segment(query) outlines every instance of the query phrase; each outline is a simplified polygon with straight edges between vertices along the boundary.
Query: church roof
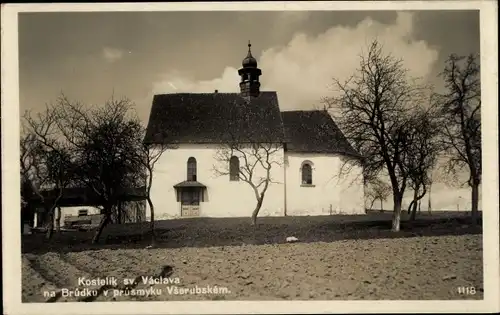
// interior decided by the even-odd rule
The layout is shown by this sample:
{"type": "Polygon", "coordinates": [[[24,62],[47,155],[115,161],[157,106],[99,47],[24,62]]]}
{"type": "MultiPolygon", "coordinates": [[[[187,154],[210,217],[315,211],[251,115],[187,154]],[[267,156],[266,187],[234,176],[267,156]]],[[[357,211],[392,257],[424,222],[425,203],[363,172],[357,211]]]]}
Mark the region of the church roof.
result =
{"type": "Polygon", "coordinates": [[[155,95],[154,97],[146,134],[144,142],[151,143],[222,143],[235,140],[239,142],[284,142],[284,130],[279,108],[276,92],[262,92],[256,97],[242,97],[240,93],[217,93],[179,93],[155,95]]]}
{"type": "Polygon", "coordinates": [[[360,156],[360,154],[354,150],[342,132],[338,127],[330,115],[326,110],[313,110],[309,111],[286,111],[281,113],[283,120],[285,131],[287,146],[287,151],[292,152],[323,153],[339,153],[354,156],[360,156]]]}

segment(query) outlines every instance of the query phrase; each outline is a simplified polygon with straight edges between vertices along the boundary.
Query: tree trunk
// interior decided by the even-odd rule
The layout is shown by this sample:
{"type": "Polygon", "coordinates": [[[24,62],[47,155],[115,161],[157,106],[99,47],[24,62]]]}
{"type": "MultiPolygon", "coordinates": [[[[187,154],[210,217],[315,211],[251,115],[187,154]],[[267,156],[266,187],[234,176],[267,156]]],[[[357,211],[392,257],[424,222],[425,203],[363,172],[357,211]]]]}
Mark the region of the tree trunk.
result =
{"type": "MultiPolygon", "coordinates": [[[[55,212],[56,208],[59,208],[59,201],[62,197],[63,191],[63,186],[59,186],[59,193],[52,205],[45,207],[49,209],[48,214],[48,224],[46,234],[46,239],[50,239],[51,238],[53,234],[55,217],[55,212]]],[[[58,220],[60,220],[60,213],[59,216],[58,220]]]]}
{"type": "Polygon", "coordinates": [[[44,209],[48,209],[46,219],[47,217],[46,228],[47,226],[46,234],[46,238],[47,240],[52,238],[53,234],[55,217],[54,213],[58,203],[60,196],[59,196],[53,204],[49,206],[47,204],[44,209]]]}
{"type": "Polygon", "coordinates": [[[396,193],[393,198],[394,202],[394,208],[392,222],[392,231],[397,233],[400,229],[401,214],[402,198],[403,197],[401,193],[396,193]]]}
{"type": "Polygon", "coordinates": [[[151,216],[150,221],[151,241],[151,245],[153,245],[154,246],[156,242],[155,227],[154,208],[154,206],[150,197],[149,195],[147,198],[147,201],[150,208],[151,216]]]}
{"type": "Polygon", "coordinates": [[[117,207],[117,212],[118,210],[117,217],[117,222],[118,224],[122,224],[123,222],[123,216],[124,218],[123,214],[122,203],[123,202],[119,201],[117,207]]]}
{"type": "Polygon", "coordinates": [[[411,212],[412,207],[415,201],[416,200],[412,200],[409,205],[407,211],[408,214],[412,213],[411,212]]]}
{"type": "Polygon", "coordinates": [[[472,202],[471,205],[472,206],[471,213],[472,225],[477,225],[478,221],[479,214],[478,210],[479,192],[479,184],[475,181],[472,186],[471,198],[472,202]]]}
{"type": "Polygon", "coordinates": [[[414,191],[414,195],[413,198],[414,198],[412,202],[413,204],[411,210],[410,221],[414,221],[416,216],[417,205],[418,201],[418,188],[419,190],[418,186],[414,191]]]}
{"type": "Polygon", "coordinates": [[[432,208],[431,199],[432,191],[431,193],[432,183],[430,183],[429,186],[429,192],[428,207],[428,213],[431,214],[432,208]]]}
{"type": "Polygon", "coordinates": [[[35,214],[34,207],[30,204],[28,204],[29,220],[30,227],[34,228],[35,226],[35,214]]]}
{"type": "Polygon", "coordinates": [[[55,224],[56,232],[59,233],[60,231],[61,225],[60,227],[61,213],[61,209],[58,205],[58,207],[56,207],[56,217],[55,221],[56,220],[55,224]]]}
{"type": "Polygon", "coordinates": [[[54,213],[55,207],[52,207],[49,209],[47,226],[46,235],[46,240],[51,239],[52,235],[53,235],[54,225],[54,213]]]}
{"type": "Polygon", "coordinates": [[[419,200],[418,205],[418,212],[420,215],[421,211],[421,200],[419,200]]]}
{"type": "Polygon", "coordinates": [[[262,196],[258,201],[256,206],[252,214],[252,225],[256,227],[257,226],[256,222],[257,220],[257,216],[261,208],[263,200],[262,196]]]}
{"type": "Polygon", "coordinates": [[[414,221],[416,217],[417,210],[417,206],[418,202],[417,200],[413,205],[413,206],[410,217],[410,221],[414,221]]]}
{"type": "Polygon", "coordinates": [[[105,226],[109,223],[110,219],[111,209],[107,208],[109,209],[105,209],[104,214],[104,216],[101,221],[92,240],[92,244],[94,244],[98,243],[100,237],[105,226]]]}
{"type": "Polygon", "coordinates": [[[383,201],[384,200],[380,199],[380,203],[381,209],[380,207],[380,212],[383,212],[384,211],[383,206],[383,201]]]}
{"type": "MultiPolygon", "coordinates": [[[[370,205],[369,210],[372,210],[374,204],[376,200],[377,199],[373,199],[370,205]]],[[[330,205],[330,214],[332,214],[332,208],[330,205]]]]}

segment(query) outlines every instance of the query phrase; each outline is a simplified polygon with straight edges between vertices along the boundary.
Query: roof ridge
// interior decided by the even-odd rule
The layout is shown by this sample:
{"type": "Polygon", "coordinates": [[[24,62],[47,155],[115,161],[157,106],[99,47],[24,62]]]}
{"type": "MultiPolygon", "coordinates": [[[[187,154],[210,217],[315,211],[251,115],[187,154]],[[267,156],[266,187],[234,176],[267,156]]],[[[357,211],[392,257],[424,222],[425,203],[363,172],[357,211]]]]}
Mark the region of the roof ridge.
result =
{"type": "MultiPolygon", "coordinates": [[[[166,93],[162,93],[154,94],[154,96],[177,95],[204,95],[223,94],[230,94],[232,95],[241,94],[241,92],[224,92],[218,91],[216,92],[178,92],[166,93]]],[[[277,94],[277,92],[275,91],[260,91],[261,95],[262,94],[274,93],[277,94]]]]}
{"type": "Polygon", "coordinates": [[[281,113],[292,112],[296,113],[301,112],[328,112],[323,109],[311,109],[307,110],[282,110],[281,113]]]}

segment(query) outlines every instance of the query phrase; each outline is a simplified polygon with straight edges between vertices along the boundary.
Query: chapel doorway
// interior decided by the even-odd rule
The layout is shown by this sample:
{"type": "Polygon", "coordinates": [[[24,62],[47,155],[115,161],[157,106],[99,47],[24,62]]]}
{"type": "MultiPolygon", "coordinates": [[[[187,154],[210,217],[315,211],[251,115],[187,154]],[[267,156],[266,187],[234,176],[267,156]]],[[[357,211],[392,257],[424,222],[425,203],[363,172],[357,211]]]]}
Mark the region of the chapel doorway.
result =
{"type": "Polygon", "coordinates": [[[181,217],[196,217],[200,215],[200,199],[201,189],[197,187],[191,187],[187,188],[183,188],[181,192],[181,217]]]}

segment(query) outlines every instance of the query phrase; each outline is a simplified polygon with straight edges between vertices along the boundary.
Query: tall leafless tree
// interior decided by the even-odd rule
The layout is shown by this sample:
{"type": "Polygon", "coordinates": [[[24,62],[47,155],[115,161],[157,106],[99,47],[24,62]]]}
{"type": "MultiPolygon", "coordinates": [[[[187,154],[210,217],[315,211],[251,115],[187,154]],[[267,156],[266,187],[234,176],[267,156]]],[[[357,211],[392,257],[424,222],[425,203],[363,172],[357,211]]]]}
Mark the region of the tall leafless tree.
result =
{"type": "Polygon", "coordinates": [[[392,226],[392,231],[399,231],[400,227],[401,209],[403,196],[408,183],[408,173],[404,163],[411,138],[407,124],[412,114],[413,109],[424,103],[428,88],[409,76],[408,72],[403,66],[401,61],[388,54],[384,54],[381,45],[375,40],[370,46],[367,55],[360,57],[360,66],[352,77],[343,83],[334,79],[334,85],[338,96],[325,98],[326,104],[334,110],[334,115],[342,130],[358,152],[364,157],[362,164],[366,181],[376,177],[384,170],[388,173],[392,189],[394,208],[392,226]]]}
{"type": "Polygon", "coordinates": [[[429,194],[428,201],[428,214],[431,214],[432,212],[432,203],[431,199],[432,195],[432,185],[433,181],[432,174],[431,175],[429,178],[429,189],[428,196],[429,194]]]}
{"type": "Polygon", "coordinates": [[[172,144],[160,143],[145,143],[143,140],[146,134],[146,130],[144,128],[140,134],[140,139],[136,140],[137,147],[134,152],[137,152],[137,162],[141,168],[145,170],[146,179],[145,182],[145,196],[150,209],[150,221],[151,243],[154,246],[156,242],[155,225],[155,213],[154,204],[151,197],[151,190],[153,183],[153,175],[156,164],[159,160],[165,151],[176,147],[172,144]]]}
{"type": "Polygon", "coordinates": [[[447,153],[448,162],[446,168],[447,172],[454,173],[467,168],[469,173],[467,184],[471,187],[472,221],[474,225],[478,222],[478,215],[479,187],[481,181],[482,168],[481,161],[481,100],[480,77],[480,67],[476,54],[465,57],[452,54],[448,59],[441,75],[445,81],[446,93],[434,95],[436,102],[441,109],[442,125],[443,126],[441,136],[443,146],[447,153]]]}
{"type": "Polygon", "coordinates": [[[411,139],[410,143],[407,148],[406,158],[404,162],[407,170],[409,187],[413,190],[413,199],[410,204],[407,213],[411,213],[410,220],[414,220],[421,200],[426,194],[431,183],[431,174],[436,164],[438,155],[441,149],[438,139],[439,127],[436,110],[432,107],[426,109],[422,108],[416,109],[411,119],[408,123],[409,131],[409,135],[411,139]]]}
{"type": "Polygon", "coordinates": [[[283,150],[281,144],[275,143],[271,140],[267,141],[257,142],[253,141],[251,136],[244,139],[240,137],[233,140],[220,146],[215,155],[216,162],[213,169],[216,176],[231,176],[231,164],[235,162],[234,158],[238,159],[237,168],[237,180],[242,180],[250,186],[254,193],[256,200],[256,205],[251,215],[252,225],[256,226],[258,214],[262,206],[267,191],[270,185],[278,182],[273,179],[272,174],[272,170],[283,165],[283,155],[279,153],[283,150]]]}
{"type": "MultiPolygon", "coordinates": [[[[57,136],[57,118],[54,111],[47,107],[44,111],[33,116],[30,112],[25,112],[23,119],[23,123],[25,132],[21,137],[21,171],[24,179],[31,183],[32,189],[42,203],[47,221],[47,230],[46,237],[51,239],[54,227],[54,210],[58,210],[57,218],[60,219],[60,211],[59,202],[63,194],[64,189],[74,180],[75,170],[71,157],[70,148],[61,141],[57,136]],[[41,189],[49,190],[54,194],[51,196],[44,196],[41,189]]],[[[60,231],[60,220],[56,221],[56,230],[60,231]]]]}
{"type": "Polygon", "coordinates": [[[133,105],[126,99],[116,100],[112,98],[101,107],[91,109],[86,113],[82,111],[81,107],[75,106],[66,100],[59,104],[64,108],[62,118],[70,118],[67,120],[61,119],[61,129],[65,131],[68,139],[77,139],[72,141],[78,149],[81,160],[81,173],[79,177],[86,186],[91,188],[101,201],[103,218],[91,242],[97,243],[104,228],[111,220],[112,210],[121,211],[122,207],[116,207],[127,189],[137,186],[141,170],[137,168],[134,158],[136,153],[133,144],[137,139],[137,135],[141,133],[142,127],[131,110],[133,105]]]}
{"type": "Polygon", "coordinates": [[[24,131],[21,135],[20,142],[20,158],[21,196],[31,215],[37,212],[36,206],[39,204],[43,206],[46,219],[51,208],[50,207],[49,200],[46,200],[40,189],[48,185],[49,180],[43,157],[44,155],[44,151],[34,135],[27,132],[25,127],[24,131]]]}
{"type": "Polygon", "coordinates": [[[376,180],[373,180],[367,184],[366,194],[369,200],[371,199],[370,210],[371,210],[375,201],[379,200],[380,202],[380,211],[383,211],[383,202],[390,196],[391,192],[391,186],[379,179],[374,179],[376,180]]]}
{"type": "Polygon", "coordinates": [[[103,218],[100,223],[92,242],[97,242],[104,228],[111,220],[112,211],[120,211],[120,207],[116,207],[127,188],[135,187],[140,176],[134,158],[136,154],[133,143],[141,132],[142,127],[132,110],[132,104],[126,99],[117,100],[113,98],[105,103],[104,106],[94,107],[71,101],[62,94],[55,104],[47,106],[47,111],[53,119],[53,123],[55,131],[51,136],[52,141],[56,140],[64,146],[71,148],[72,162],[75,166],[75,181],[77,186],[89,188],[97,198],[96,202],[102,206],[103,218]]]}

